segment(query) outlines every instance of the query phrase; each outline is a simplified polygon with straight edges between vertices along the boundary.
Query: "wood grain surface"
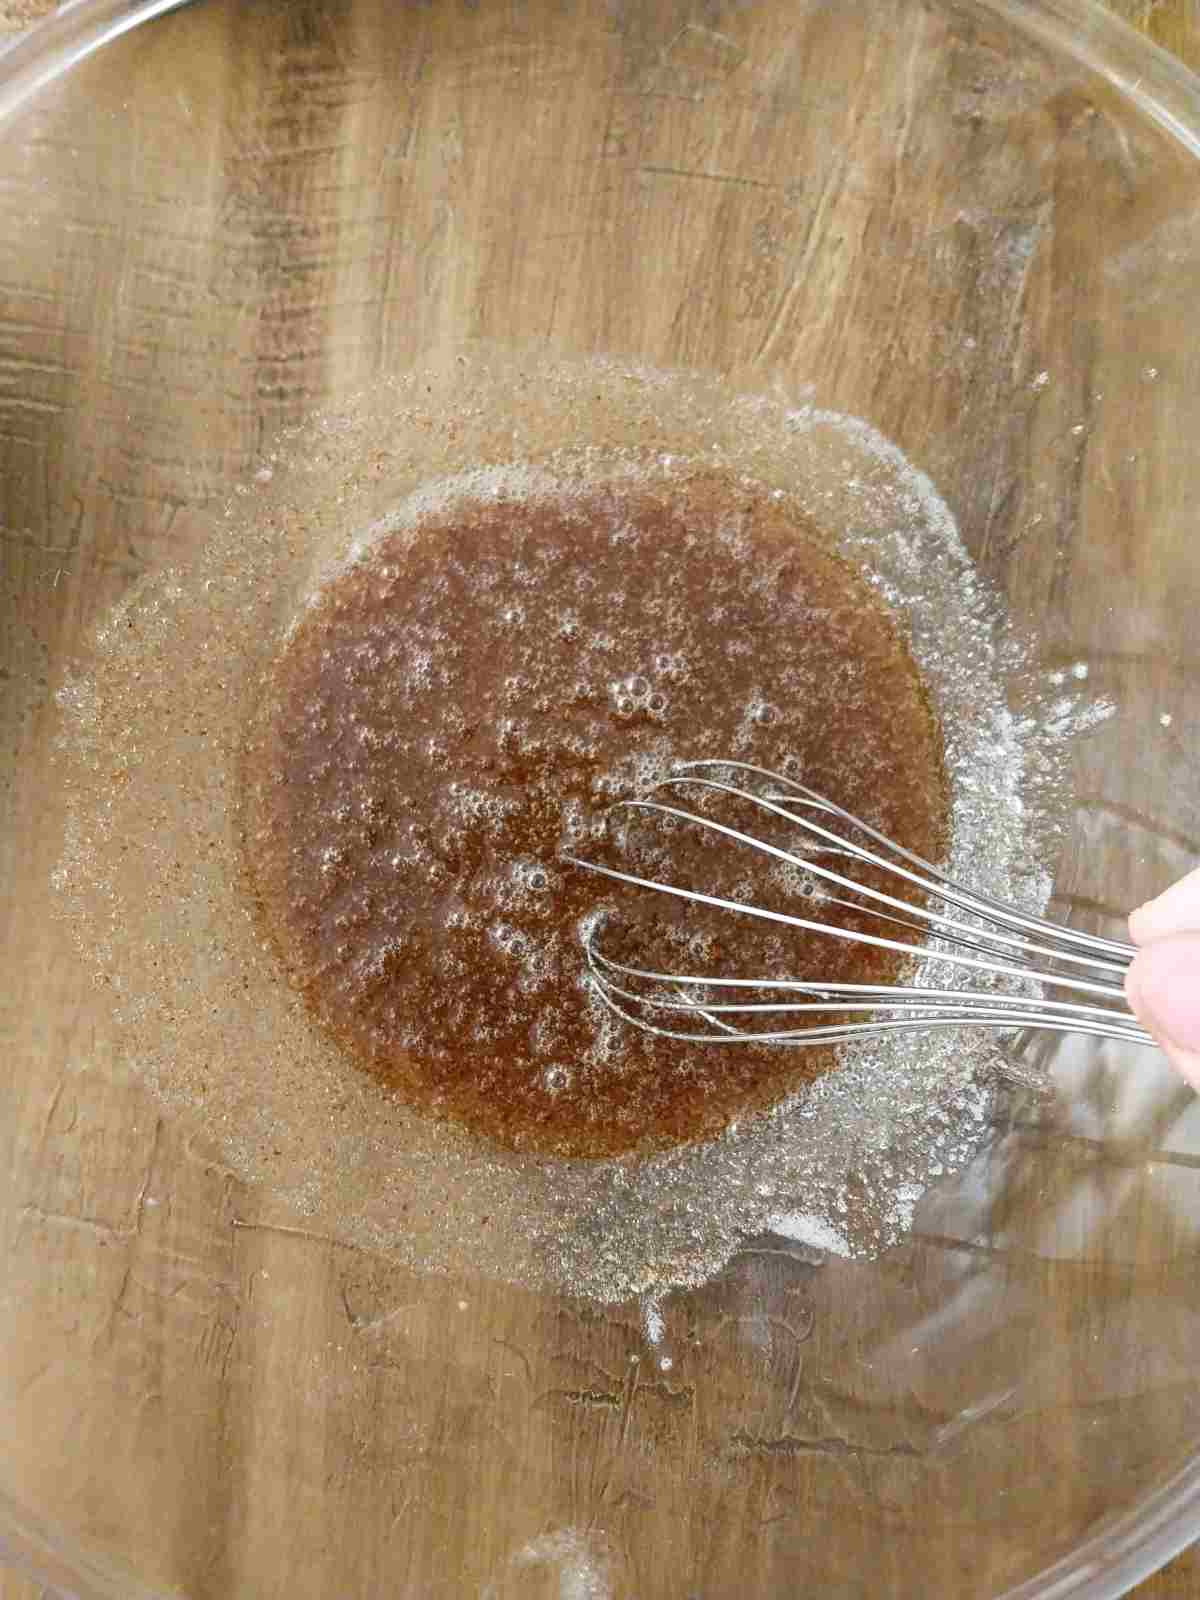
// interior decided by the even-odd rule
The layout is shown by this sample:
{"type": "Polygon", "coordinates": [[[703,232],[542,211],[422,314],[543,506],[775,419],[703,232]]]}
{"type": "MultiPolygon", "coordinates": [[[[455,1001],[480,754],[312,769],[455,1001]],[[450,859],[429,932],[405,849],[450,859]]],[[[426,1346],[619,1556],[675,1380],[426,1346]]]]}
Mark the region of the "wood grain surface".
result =
{"type": "MultiPolygon", "coordinates": [[[[1106,6],[1193,69],[1200,70],[1200,3],[1196,0],[1105,0],[1106,6]]],[[[1130,1592],[1139,1600],[1200,1600],[1200,1546],[1194,1546],[1130,1592]]]]}
{"type": "MultiPolygon", "coordinates": [[[[988,105],[979,86],[1001,78],[988,28],[925,21],[904,93],[865,135],[881,97],[869,26],[842,35],[839,8],[812,6],[811,49],[838,81],[863,85],[861,104],[813,89],[799,133],[825,147],[860,137],[873,164],[861,183],[839,171],[817,195],[774,179],[798,133],[771,76],[787,45],[735,5],[611,7],[609,31],[574,26],[571,0],[540,3],[541,28],[567,44],[543,57],[538,29],[489,21],[488,3],[416,7],[402,94],[379,89],[385,7],[367,0],[227,1],[124,45],[128,76],[89,63],[87,112],[53,102],[5,169],[0,205],[52,242],[29,267],[13,246],[2,264],[18,393],[1,392],[6,593],[38,626],[3,637],[5,673],[35,679],[134,578],[188,545],[191,512],[229,492],[279,427],[463,332],[496,338],[509,315],[572,352],[618,347],[770,381],[801,371],[913,450],[944,488],[981,564],[1046,623],[1050,664],[1088,663],[1098,689],[1137,709],[1082,751],[1076,778],[1089,849],[1063,868],[1063,906],[1115,933],[1119,907],[1197,859],[1198,809],[1186,795],[1157,802],[1168,775],[1194,774],[1196,578],[1172,482],[1195,482],[1196,382],[1154,385],[1177,351],[1181,299],[1163,264],[1195,258],[1199,226],[1188,163],[1123,120],[1115,99],[1072,82],[1042,95],[1037,58],[988,105]],[[909,111],[942,94],[979,191],[964,199],[944,145],[922,147],[909,111]],[[1092,235],[1107,228],[1129,234],[1112,273],[1096,268],[1092,235]],[[752,54],[770,88],[741,95],[735,72],[752,54]],[[551,255],[516,248],[507,205],[551,255]],[[1046,505],[1063,522],[1054,539],[1027,539],[1046,505]],[[961,427],[981,441],[967,463],[945,441],[961,427]],[[1154,533],[1144,549],[1119,531],[1139,518],[1154,533]],[[1120,272],[1139,276],[1138,314],[1130,313],[1120,272]],[[1117,360],[1105,337],[1128,322],[1117,360]]],[[[1074,1126],[1043,1126],[1019,1094],[994,1132],[1011,1199],[981,1226],[961,1192],[874,1279],[857,1320],[842,1317],[852,1270],[760,1249],[667,1318],[680,1357],[673,1373],[649,1360],[637,1305],[602,1316],[585,1306],[450,1278],[435,1286],[278,1215],[108,1058],[101,1000],[83,994],[47,930],[0,921],[19,962],[0,1022],[5,1050],[36,1067],[0,1118],[0,1175],[16,1174],[0,1358],[26,1505],[64,1507],[86,1538],[96,1586],[113,1589],[106,1544],[187,1600],[358,1597],[626,1600],[785,1593],[812,1533],[858,1512],[829,1539],[823,1596],[967,1596],[1022,1576],[1020,1540],[974,1552],[958,1474],[978,1473],[977,1525],[1028,1528],[1030,1551],[1063,1555],[1110,1510],[1110,1480],[1156,1483],[1160,1440],[1190,1455],[1197,1435],[1196,1140],[1190,1097],[1161,1082],[1109,1149],[1095,1134],[1114,1107],[1104,1059],[1090,1061],[1074,1126]],[[969,1350],[940,1344],[936,1307],[982,1302],[969,1350]],[[928,1448],[965,1422],[963,1447],[948,1464],[928,1448]],[[928,1357],[909,1336],[913,1302],[928,1310],[928,1357]],[[1042,1245],[1064,1213],[1070,1238],[1055,1251],[1042,1245]]],[[[0,874],[31,893],[49,874],[35,847],[55,797],[18,784],[0,874]]],[[[1200,67],[1197,0],[1118,0],[1136,27],[1200,67]]],[[[1136,1591],[1142,1600],[1200,1600],[1200,1559],[1188,1553],[1136,1591]]],[[[15,1570],[0,1577],[0,1600],[57,1594],[15,1570]]]]}
{"type": "MultiPolygon", "coordinates": [[[[1200,70],[1200,3],[1196,0],[1105,0],[1106,6],[1194,70],[1200,70]]],[[[1200,1546],[1196,1546],[1182,1554],[1157,1574],[1132,1591],[1139,1600],[1200,1600],[1200,1546]]]]}

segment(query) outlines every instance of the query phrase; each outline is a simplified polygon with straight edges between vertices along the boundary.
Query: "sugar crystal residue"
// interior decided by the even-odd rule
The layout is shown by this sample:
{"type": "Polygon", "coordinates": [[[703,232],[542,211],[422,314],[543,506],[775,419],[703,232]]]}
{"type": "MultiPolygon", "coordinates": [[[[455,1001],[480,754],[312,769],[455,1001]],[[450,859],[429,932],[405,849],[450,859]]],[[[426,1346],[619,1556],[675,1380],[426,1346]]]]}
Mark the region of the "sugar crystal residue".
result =
{"type": "MultiPolygon", "coordinates": [[[[604,1535],[590,1529],[565,1528],[540,1535],[523,1546],[512,1556],[508,1564],[511,1570],[527,1573],[532,1569],[543,1568],[557,1576],[558,1600],[610,1600],[613,1593],[612,1561],[604,1535]]],[[[495,1588],[490,1586],[484,1590],[482,1600],[489,1600],[495,1588]]]]}
{"type": "MultiPolygon", "coordinates": [[[[1054,815],[1068,743],[1093,720],[1073,682],[1042,691],[931,483],[868,424],[819,409],[731,395],[704,380],[601,363],[574,367],[477,356],[385,386],[292,437],[187,563],[146,581],[98,632],[92,657],[63,689],[60,771],[71,819],[55,883],[81,955],[111,1000],[117,1048],[172,1111],[191,1116],[235,1171],[264,1185],[280,1218],[391,1254],[415,1269],[486,1274],[612,1301],[706,1280],[746,1239],[789,1217],[855,1255],[878,1253],[901,1235],[927,1182],[959,1167],[978,1149],[1003,1055],[995,1040],[969,1031],[890,1037],[842,1048],[836,1068],[767,1110],[741,1116],[718,1137],[646,1157],[570,1161],[504,1152],[449,1122],[415,1112],[348,1061],[284,981],[239,880],[237,797],[240,752],[270,660],[336,563],[351,564],[406,518],[412,527],[466,495],[485,496],[503,484],[684,477],[698,465],[778,494],[858,570],[899,620],[943,730],[951,812],[946,866],[955,877],[1035,911],[1047,901],[1054,815]]],[[[695,661],[622,662],[613,627],[605,690],[617,715],[654,716],[651,698],[696,669],[695,661]]],[[[408,663],[415,706],[454,640],[414,637],[408,663]]],[[[545,862],[498,863],[490,894],[528,897],[545,862]]],[[[750,684],[743,703],[745,737],[770,724],[780,694],[766,681],[750,684]]],[[[505,802],[479,783],[458,796],[465,815],[499,825],[505,802]]],[[[649,738],[620,782],[646,782],[669,754],[649,738]]],[[[500,914],[491,934],[519,965],[537,955],[513,944],[519,921],[500,914]]],[[[546,1058],[545,1092],[570,1094],[574,1060],[546,1058]]],[[[559,825],[572,842],[595,823],[584,808],[566,809],[559,825]]],[[[617,1024],[597,1018],[595,1047],[619,1061],[617,1024]]],[[[917,979],[946,980],[932,951],[917,979]]],[[[566,605],[556,623],[567,637],[578,622],[566,605]]],[[[366,750],[379,731],[366,723],[354,733],[366,750]]],[[[447,904],[447,926],[470,909],[447,904]]],[[[414,862],[433,841],[410,840],[414,862]]],[[[852,755],[856,728],[841,731],[852,755]]]]}
{"type": "Polygon", "coordinates": [[[823,1254],[849,1257],[852,1253],[848,1240],[827,1217],[801,1213],[797,1214],[782,1214],[771,1217],[768,1224],[770,1231],[793,1242],[807,1246],[823,1254]]]}

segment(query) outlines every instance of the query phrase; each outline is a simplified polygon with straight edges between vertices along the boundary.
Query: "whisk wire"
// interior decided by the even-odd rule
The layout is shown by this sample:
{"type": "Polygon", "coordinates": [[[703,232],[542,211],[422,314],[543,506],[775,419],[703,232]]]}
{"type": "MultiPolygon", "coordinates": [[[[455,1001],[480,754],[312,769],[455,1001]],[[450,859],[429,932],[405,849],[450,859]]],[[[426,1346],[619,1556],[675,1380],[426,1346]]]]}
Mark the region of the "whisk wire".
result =
{"type": "MultiPolygon", "coordinates": [[[[797,816],[761,796],[709,779],[667,778],[655,788],[668,788],[684,781],[715,790],[756,805],[822,839],[839,843],[842,851],[867,864],[886,870],[937,898],[992,921],[999,920],[985,908],[990,903],[979,900],[925,863],[927,871],[938,878],[935,883],[881,855],[838,838],[810,819],[797,816]]],[[[699,814],[672,807],[661,807],[666,812],[717,831],[796,866],[871,901],[911,913],[953,935],[959,931],[974,932],[950,918],[849,879],[807,857],[799,857],[759,839],[699,814]]],[[[1075,954],[1008,933],[994,932],[988,936],[995,942],[1019,950],[1106,971],[1121,972],[1125,967],[1117,961],[1075,954]]],[[[905,856],[910,854],[843,812],[846,819],[905,856]]],[[[636,799],[619,803],[619,807],[653,809],[658,802],[636,799]]]]}
{"type": "MultiPolygon", "coordinates": [[[[923,955],[931,952],[916,944],[840,927],[832,924],[729,899],[639,876],[569,856],[569,862],[633,887],[649,889],[711,907],[782,924],[793,928],[908,955],[923,955]]],[[[1031,974],[1027,967],[965,955],[955,950],[938,950],[937,957],[954,965],[1014,978],[1028,978],[1031,974]]],[[[1066,976],[1044,974],[1041,981],[1080,992],[1117,998],[1122,992],[1118,987],[1066,976]]],[[[737,831],[721,827],[720,831],[737,835],[737,831]]],[[[671,811],[675,808],[656,807],[652,809],[671,811]]]]}
{"type": "MultiPolygon", "coordinates": [[[[767,977],[746,978],[665,973],[613,961],[590,944],[586,947],[589,964],[593,969],[620,974],[624,978],[708,989],[775,991],[817,996],[828,1003],[828,1009],[843,1009],[837,997],[868,997],[873,1009],[885,1004],[889,1009],[910,1006],[923,1008],[943,1002],[952,1003],[957,1010],[968,1008],[1028,1008],[1030,996],[909,985],[796,980],[767,977]]],[[[1089,1014],[1110,1021],[1123,1019],[1108,1006],[1091,1006],[1080,1002],[1039,999],[1038,1007],[1071,1015],[1089,1014]]],[[[705,1001],[706,1010],[763,1009],[752,1005],[726,1004],[705,1001]]],[[[606,979],[615,992],[617,985],[606,979]]]]}
{"type": "Polygon", "coordinates": [[[618,803],[613,811],[635,811],[697,827],[797,869],[843,894],[822,893],[821,901],[917,934],[920,941],[899,939],[727,897],[575,857],[567,861],[624,885],[676,897],[692,904],[921,959],[926,958],[993,979],[1016,980],[1022,991],[937,987],[925,983],[863,984],[762,976],[742,977],[669,973],[616,961],[599,950],[594,927],[584,939],[590,986],[612,1013],[646,1032],[689,1042],[819,1044],[900,1031],[968,1025],[1002,1029],[1034,1028],[1149,1045],[1154,1042],[1128,1009],[1120,981],[1134,953],[1133,947],[1035,917],[970,889],[819,794],[785,777],[749,763],[717,760],[688,763],[638,797],[618,803]],[[892,876],[959,914],[951,915],[852,879],[813,858],[813,850],[800,854],[710,816],[651,796],[691,787],[747,804],[799,829],[817,853],[849,859],[892,876]],[[813,809],[870,839],[878,848],[868,848],[799,812],[813,809]],[[709,1032],[688,1032],[657,1021],[683,1012],[706,1024],[709,1032]],[[765,794],[704,772],[745,773],[770,785],[765,794]],[[741,1019],[803,1017],[797,1027],[742,1026],[741,1019]],[[1054,999],[1030,992],[1034,985],[1068,991],[1088,999],[1054,999]],[[1066,964],[1096,976],[1056,970],[1066,964]]]}
{"type": "MultiPolygon", "coordinates": [[[[867,836],[888,853],[907,862],[925,876],[919,880],[922,887],[1004,926],[1022,928],[1070,945],[1108,953],[1118,960],[1127,962],[1135,952],[1131,945],[1072,928],[1026,913],[981,891],[967,889],[926,859],[904,847],[832,801],[796,781],[750,763],[724,759],[706,759],[681,764],[665,783],[685,781],[685,774],[707,768],[743,771],[784,786],[802,801],[833,816],[867,836]]],[[[839,847],[854,848],[835,835],[827,834],[839,847]]],[[[733,791],[749,799],[757,798],[748,791],[733,791]]]]}

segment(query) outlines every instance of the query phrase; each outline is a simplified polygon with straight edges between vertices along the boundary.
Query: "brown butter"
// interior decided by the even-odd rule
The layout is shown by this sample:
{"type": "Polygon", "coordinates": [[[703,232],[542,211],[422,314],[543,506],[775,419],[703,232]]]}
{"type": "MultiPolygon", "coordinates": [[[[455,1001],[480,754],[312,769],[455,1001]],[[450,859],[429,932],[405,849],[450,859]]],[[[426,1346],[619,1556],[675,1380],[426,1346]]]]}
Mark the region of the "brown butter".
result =
{"type": "MultiPolygon", "coordinates": [[[[813,908],[757,858],[699,832],[638,824],[618,842],[594,837],[593,823],[673,760],[733,757],[794,774],[918,853],[935,859],[946,845],[948,800],[940,731],[899,626],[860,576],[822,544],[819,532],[766,490],[713,473],[678,481],[605,483],[555,494],[463,500],[378,539],[359,563],[332,576],[294,626],[272,668],[244,758],[243,844],[246,878],[265,932],[314,1017],[362,1068],[425,1113],[456,1120],[488,1139],[539,1154],[593,1158],[664,1147],[714,1134],[744,1112],[771,1104],[832,1066],[830,1050],[689,1045],[607,1025],[581,988],[580,920],[602,911],[605,951],[666,969],[886,982],[900,970],[896,954],[637,895],[563,863],[567,852],[655,870],[696,887],[810,915],[813,908]]],[[[828,919],[851,923],[855,914],[834,907],[828,919]]]]}

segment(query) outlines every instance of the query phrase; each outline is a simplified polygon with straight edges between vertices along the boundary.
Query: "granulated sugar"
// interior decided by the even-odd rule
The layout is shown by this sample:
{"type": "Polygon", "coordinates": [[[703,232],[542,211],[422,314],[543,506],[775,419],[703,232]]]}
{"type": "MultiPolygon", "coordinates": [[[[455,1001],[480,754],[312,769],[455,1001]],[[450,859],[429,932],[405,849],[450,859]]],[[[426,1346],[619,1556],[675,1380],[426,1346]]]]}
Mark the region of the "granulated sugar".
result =
{"type": "Polygon", "coordinates": [[[849,1243],[828,1218],[809,1214],[780,1214],[769,1219],[768,1227],[772,1233],[825,1255],[851,1256],[849,1243]]]}
{"type": "MultiPolygon", "coordinates": [[[[699,379],[609,365],[567,366],[472,356],[441,372],[389,383],[285,442],[188,562],[146,581],[98,633],[93,656],[63,689],[60,769],[71,820],[55,883],[83,960],[111,996],[118,1048],[169,1108],[194,1120],[237,1172],[268,1187],[280,1210],[331,1236],[389,1252],[415,1269],[481,1273],[610,1301],[706,1280],[747,1237],[793,1224],[808,1245],[864,1256],[884,1250],[902,1234],[927,1183],[960,1167],[977,1150],[1004,1055],[994,1038],[965,1030],[892,1037],[843,1047],[836,1069],[768,1110],[746,1115],[715,1139],[643,1156],[577,1162],[506,1152],[448,1122],[415,1112],[343,1056],[284,980],[243,891],[237,845],[239,756],[269,662],[325,575],[358,559],[381,534],[521,474],[529,483],[681,480],[701,469],[742,477],[786,501],[864,576],[898,619],[942,725],[952,818],[946,868],[965,883],[1037,912],[1046,902],[1069,741],[1097,716],[1080,679],[1043,687],[966,552],[933,485],[862,421],[725,392],[699,379]]],[[[528,861],[496,863],[514,895],[527,887],[528,861]]],[[[622,668],[612,674],[614,697],[643,695],[622,668]]],[[[483,793],[461,796],[465,808],[493,803],[483,793]]],[[[945,976],[932,955],[922,977],[945,976]]]]}

